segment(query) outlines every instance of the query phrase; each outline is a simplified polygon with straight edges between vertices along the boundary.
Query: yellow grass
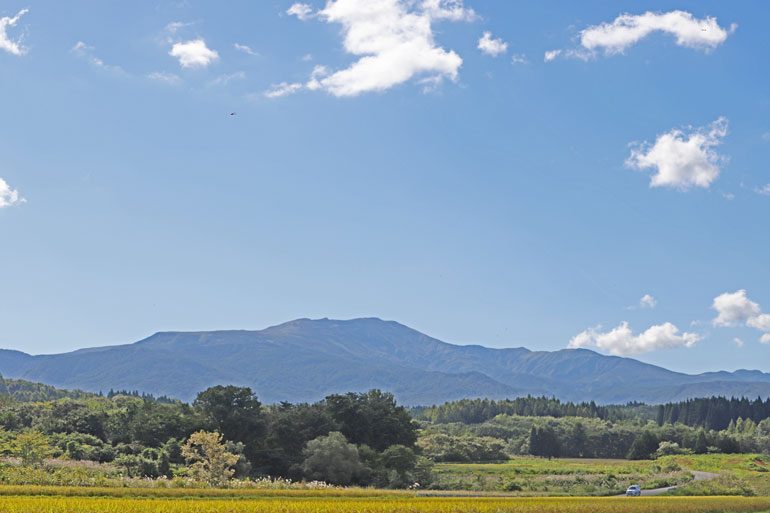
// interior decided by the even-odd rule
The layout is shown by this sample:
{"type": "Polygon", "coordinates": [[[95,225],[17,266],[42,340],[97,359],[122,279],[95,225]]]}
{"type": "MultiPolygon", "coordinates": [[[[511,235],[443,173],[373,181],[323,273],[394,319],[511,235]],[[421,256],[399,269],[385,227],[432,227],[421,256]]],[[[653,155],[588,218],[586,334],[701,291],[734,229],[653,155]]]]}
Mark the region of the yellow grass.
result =
{"type": "Polygon", "coordinates": [[[770,510],[770,497],[661,497],[639,498],[401,498],[395,497],[369,498],[279,497],[255,499],[165,499],[22,496],[0,497],[0,510],[4,513],[295,513],[698,513],[757,512],[770,510]]]}

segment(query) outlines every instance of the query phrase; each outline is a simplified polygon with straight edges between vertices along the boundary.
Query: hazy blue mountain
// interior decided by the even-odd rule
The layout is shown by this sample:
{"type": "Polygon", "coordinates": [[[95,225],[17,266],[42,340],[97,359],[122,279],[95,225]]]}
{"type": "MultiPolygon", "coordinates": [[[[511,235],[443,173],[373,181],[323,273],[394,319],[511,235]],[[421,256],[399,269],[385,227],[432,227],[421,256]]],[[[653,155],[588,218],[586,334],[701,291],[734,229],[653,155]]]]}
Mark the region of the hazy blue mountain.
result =
{"type": "Polygon", "coordinates": [[[111,389],[125,389],[191,400],[201,390],[216,384],[233,384],[252,387],[263,401],[314,401],[330,393],[380,388],[392,392],[406,404],[430,404],[466,397],[502,398],[528,394],[547,394],[570,400],[592,400],[602,403],[622,403],[634,400],[657,402],[713,395],[770,396],[770,375],[757,371],[715,372],[698,375],[681,374],[631,359],[602,355],[589,350],[531,351],[525,348],[493,349],[477,345],[459,346],[443,342],[392,321],[369,318],[344,321],[301,319],[258,331],[161,332],[133,344],[84,349],[64,354],[32,356],[16,351],[0,350],[0,374],[61,387],[97,392],[111,389]]]}

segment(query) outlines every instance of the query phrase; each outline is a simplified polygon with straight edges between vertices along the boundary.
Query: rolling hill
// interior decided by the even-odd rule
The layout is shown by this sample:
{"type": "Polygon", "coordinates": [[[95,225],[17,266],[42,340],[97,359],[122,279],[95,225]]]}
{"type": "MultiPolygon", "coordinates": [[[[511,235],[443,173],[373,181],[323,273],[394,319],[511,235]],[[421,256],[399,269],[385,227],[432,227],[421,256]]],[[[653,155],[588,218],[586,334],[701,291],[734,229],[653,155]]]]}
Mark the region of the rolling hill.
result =
{"type": "Polygon", "coordinates": [[[380,388],[394,393],[401,402],[412,405],[437,403],[467,397],[503,398],[531,394],[555,396],[565,400],[616,403],[639,401],[654,403],[714,395],[770,396],[770,374],[755,371],[719,372],[691,375],[675,372],[627,358],[608,356],[584,349],[567,349],[553,352],[533,351],[524,348],[494,349],[476,345],[463,346],[446,343],[392,321],[368,318],[342,321],[301,319],[257,331],[161,332],[133,344],[83,349],[69,353],[35,356],[11,350],[0,350],[0,374],[8,378],[24,379],[61,387],[95,392],[113,389],[125,389],[191,400],[200,391],[217,383],[250,386],[264,402],[293,401],[314,401],[330,393],[380,388]]]}

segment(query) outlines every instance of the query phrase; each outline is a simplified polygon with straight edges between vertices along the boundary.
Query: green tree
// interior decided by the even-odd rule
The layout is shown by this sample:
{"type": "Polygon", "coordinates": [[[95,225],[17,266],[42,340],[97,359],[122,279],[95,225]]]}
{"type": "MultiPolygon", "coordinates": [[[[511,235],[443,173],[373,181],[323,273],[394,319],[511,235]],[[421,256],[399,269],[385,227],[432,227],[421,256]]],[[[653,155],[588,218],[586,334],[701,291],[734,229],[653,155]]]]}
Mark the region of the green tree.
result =
{"type": "Polygon", "coordinates": [[[341,432],[332,432],[325,436],[322,436],[308,442],[304,452],[305,459],[302,465],[302,470],[308,479],[316,480],[338,485],[350,485],[363,469],[356,446],[350,443],[341,432]]]}
{"type": "Polygon", "coordinates": [[[649,431],[645,431],[638,436],[637,436],[632,445],[627,456],[628,459],[634,460],[649,459],[658,448],[659,444],[658,438],[654,434],[649,431]]]}
{"type": "Polygon", "coordinates": [[[220,432],[228,441],[244,443],[244,453],[251,462],[256,463],[258,446],[266,433],[266,423],[261,404],[250,388],[246,387],[226,386],[214,386],[198,394],[193,404],[196,409],[202,414],[210,429],[220,432]]]}
{"type": "Polygon", "coordinates": [[[38,466],[42,464],[47,457],[51,456],[53,449],[45,435],[39,432],[30,430],[19,434],[12,440],[10,450],[11,454],[20,458],[23,466],[38,466]]]}
{"type": "Polygon", "coordinates": [[[380,452],[392,445],[400,444],[409,447],[414,447],[417,437],[417,427],[406,409],[397,405],[393,395],[379,390],[372,390],[366,393],[350,393],[342,395],[329,395],[324,401],[325,405],[332,417],[340,426],[339,430],[351,442],[358,445],[364,444],[380,452]]]}
{"type": "Polygon", "coordinates": [[[236,471],[232,468],[238,463],[239,456],[227,450],[226,445],[220,433],[199,431],[192,434],[182,447],[182,454],[189,464],[192,471],[196,478],[207,483],[212,486],[224,486],[236,471]]]}
{"type": "Polygon", "coordinates": [[[577,422],[573,426],[570,438],[570,444],[574,456],[579,457],[583,457],[585,453],[588,441],[588,437],[583,423],[577,422]]]}
{"type": "Polygon", "coordinates": [[[389,447],[382,453],[381,458],[382,464],[388,472],[388,484],[390,487],[399,488],[407,487],[413,484],[416,480],[413,474],[417,463],[417,458],[413,450],[402,445],[394,445],[389,447]]]}
{"type": "Polygon", "coordinates": [[[708,441],[705,433],[702,428],[698,433],[694,446],[693,451],[697,454],[704,454],[708,452],[708,441]]]}

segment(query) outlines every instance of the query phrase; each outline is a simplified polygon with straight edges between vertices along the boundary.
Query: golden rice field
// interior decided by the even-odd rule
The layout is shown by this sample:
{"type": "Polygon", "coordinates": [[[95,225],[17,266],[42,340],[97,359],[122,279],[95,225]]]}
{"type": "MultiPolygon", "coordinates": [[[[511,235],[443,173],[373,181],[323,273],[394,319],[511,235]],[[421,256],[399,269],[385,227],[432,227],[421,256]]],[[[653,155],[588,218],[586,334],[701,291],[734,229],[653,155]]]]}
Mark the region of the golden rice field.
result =
{"type": "Polygon", "coordinates": [[[206,498],[164,498],[43,496],[5,496],[0,499],[0,510],[4,513],[729,513],[770,511],[770,497],[687,497],[603,498],[507,498],[471,497],[455,498],[380,496],[364,497],[286,496],[242,499],[206,498]]]}

